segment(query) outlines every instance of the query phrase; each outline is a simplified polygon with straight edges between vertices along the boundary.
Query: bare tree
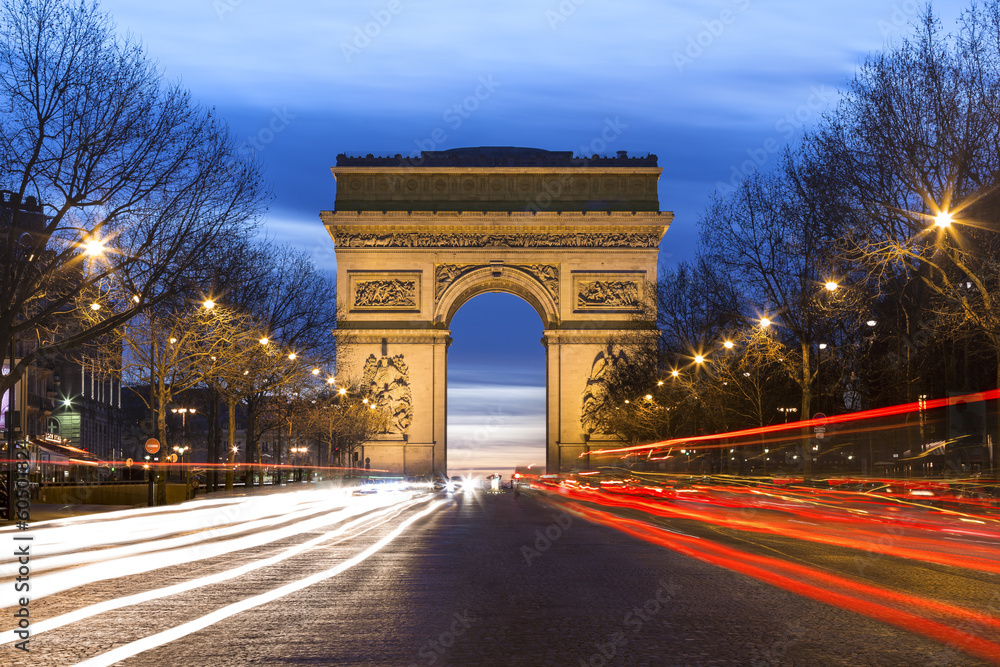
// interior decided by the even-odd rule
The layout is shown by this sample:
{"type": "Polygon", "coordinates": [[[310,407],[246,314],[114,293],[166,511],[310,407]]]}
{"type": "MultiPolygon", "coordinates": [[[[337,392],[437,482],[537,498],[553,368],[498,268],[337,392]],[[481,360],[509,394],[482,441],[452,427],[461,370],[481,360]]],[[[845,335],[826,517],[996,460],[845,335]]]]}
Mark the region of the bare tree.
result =
{"type": "MultiPolygon", "coordinates": [[[[808,162],[786,150],[776,170],[768,173],[755,172],[742,181],[733,193],[716,195],[702,219],[702,240],[707,257],[743,295],[748,305],[743,311],[743,326],[770,328],[772,337],[783,349],[776,357],[801,392],[801,416],[808,418],[812,414],[814,385],[817,374],[816,353],[830,335],[831,297],[838,280],[838,243],[841,236],[840,218],[833,214],[833,202],[823,180],[815,178],[808,162]]],[[[811,474],[811,457],[803,456],[804,474],[811,474]]]]}
{"type": "MultiPolygon", "coordinates": [[[[247,316],[225,308],[207,307],[210,302],[192,304],[182,299],[168,306],[162,303],[156,308],[149,309],[81,350],[82,363],[119,379],[142,399],[150,413],[155,435],[168,452],[166,421],[171,402],[181,393],[205,384],[207,379],[226,374],[233,365],[232,350],[245,345],[245,338],[254,335],[252,320],[247,316]]],[[[166,503],[166,487],[161,484],[158,504],[166,503]]]]}
{"type": "Polygon", "coordinates": [[[391,417],[385,410],[381,409],[357,386],[336,388],[329,387],[315,393],[301,396],[296,412],[299,428],[315,439],[325,453],[321,460],[332,466],[338,450],[341,457],[341,465],[349,466],[358,447],[379,433],[386,432],[391,417]]]}
{"type": "Polygon", "coordinates": [[[4,0],[0,10],[0,185],[11,193],[0,246],[0,346],[7,350],[14,339],[34,342],[9,375],[0,378],[0,392],[12,386],[38,358],[86,343],[118,328],[138,314],[182,292],[196,290],[215,251],[252,234],[266,197],[258,166],[240,155],[235,141],[213,111],[199,108],[179,85],[165,83],[139,43],[117,36],[112,20],[92,3],[66,0],[4,0]],[[100,317],[81,320],[72,310],[81,293],[87,295],[100,317]]]}
{"type": "Polygon", "coordinates": [[[334,333],[337,319],[335,289],[332,280],[318,270],[307,254],[287,247],[274,248],[261,245],[252,254],[258,279],[252,282],[230,286],[225,296],[226,302],[252,315],[263,338],[274,342],[267,356],[252,351],[247,358],[247,374],[241,383],[232,384],[245,390],[239,397],[247,404],[248,420],[245,457],[248,463],[261,463],[260,439],[263,434],[281,427],[285,422],[281,409],[264,410],[267,405],[275,406],[274,395],[291,393],[302,381],[302,373],[316,369],[320,380],[326,380],[335,364],[336,344],[334,333]]]}

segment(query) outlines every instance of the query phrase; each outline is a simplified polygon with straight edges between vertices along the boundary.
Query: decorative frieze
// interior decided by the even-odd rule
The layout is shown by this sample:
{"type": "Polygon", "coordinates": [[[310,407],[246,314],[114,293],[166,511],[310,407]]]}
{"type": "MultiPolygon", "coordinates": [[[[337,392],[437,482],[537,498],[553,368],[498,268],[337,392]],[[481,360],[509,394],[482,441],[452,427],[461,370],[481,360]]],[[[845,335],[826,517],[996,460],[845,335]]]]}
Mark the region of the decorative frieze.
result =
{"type": "Polygon", "coordinates": [[[639,286],[637,282],[629,280],[594,280],[590,281],[578,281],[576,309],[594,309],[609,308],[618,310],[625,309],[636,309],[639,305],[639,286]]]}
{"type": "Polygon", "coordinates": [[[538,234],[524,233],[501,234],[491,233],[346,233],[338,231],[334,233],[335,245],[340,248],[647,248],[658,248],[660,234],[643,232],[538,234]]]}
{"type": "Polygon", "coordinates": [[[420,272],[403,272],[391,273],[362,271],[349,273],[350,289],[350,302],[352,310],[372,311],[392,311],[396,310],[413,311],[419,310],[420,272]]]}
{"type": "MultiPolygon", "coordinates": [[[[559,300],[558,288],[559,284],[559,270],[558,265],[550,264],[531,264],[527,265],[511,264],[504,264],[502,268],[516,270],[526,273],[543,286],[557,305],[559,300]]],[[[463,276],[478,269],[491,268],[491,264],[436,264],[435,269],[435,301],[439,300],[450,285],[463,276]]]]}
{"type": "Polygon", "coordinates": [[[365,307],[403,306],[412,308],[416,306],[416,280],[397,280],[382,280],[360,281],[356,282],[355,297],[355,307],[365,307]]]}

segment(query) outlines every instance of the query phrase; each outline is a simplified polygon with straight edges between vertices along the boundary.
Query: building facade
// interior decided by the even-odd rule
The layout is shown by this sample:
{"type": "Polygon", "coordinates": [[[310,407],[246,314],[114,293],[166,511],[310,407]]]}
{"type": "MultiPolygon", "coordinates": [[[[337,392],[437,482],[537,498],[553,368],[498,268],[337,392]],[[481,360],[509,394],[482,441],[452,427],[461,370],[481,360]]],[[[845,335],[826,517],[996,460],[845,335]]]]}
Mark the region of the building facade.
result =
{"type": "Polygon", "coordinates": [[[320,214],[336,246],[340,341],[337,373],[341,384],[360,383],[364,396],[390,416],[387,431],[364,445],[372,467],[408,474],[447,474],[447,357],[451,319],[465,302],[483,292],[504,292],[520,296],[537,311],[543,323],[547,373],[546,462],[550,473],[589,465],[586,454],[601,436],[582,423],[583,406],[616,351],[607,349],[610,339],[653,329],[655,309],[650,309],[656,275],[659,244],[674,215],[659,211],[657,185],[660,172],[655,156],[575,158],[571,153],[508,147],[486,147],[422,153],[418,159],[340,156],[332,171],[337,182],[335,209],[320,214]]]}

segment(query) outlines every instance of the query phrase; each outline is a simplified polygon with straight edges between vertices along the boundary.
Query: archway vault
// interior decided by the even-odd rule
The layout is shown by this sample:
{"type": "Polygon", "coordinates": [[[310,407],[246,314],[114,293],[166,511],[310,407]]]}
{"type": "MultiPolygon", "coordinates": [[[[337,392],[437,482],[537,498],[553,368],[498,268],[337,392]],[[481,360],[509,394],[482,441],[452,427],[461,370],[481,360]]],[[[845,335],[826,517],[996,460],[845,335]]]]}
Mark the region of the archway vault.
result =
{"type": "Polygon", "coordinates": [[[659,243],[673,216],[657,209],[656,186],[660,172],[655,157],[575,159],[571,154],[528,149],[481,148],[422,153],[421,159],[337,157],[337,209],[320,214],[336,246],[338,305],[345,315],[338,326],[349,332],[347,349],[338,351],[338,377],[364,379],[377,402],[395,416],[393,429],[365,445],[373,466],[410,474],[444,474],[447,470],[447,352],[450,322],[463,303],[484,292],[507,292],[521,297],[535,309],[543,322],[546,351],[546,461],[549,472],[585,466],[591,438],[580,419],[584,395],[597,356],[615,331],[634,330],[655,274],[659,243]]]}
{"type": "Polygon", "coordinates": [[[450,326],[451,321],[461,306],[474,297],[487,292],[504,292],[520,297],[535,309],[547,330],[558,325],[559,315],[557,301],[558,266],[554,265],[508,265],[498,262],[490,265],[460,265],[446,264],[435,266],[438,277],[444,281],[438,283],[441,295],[434,312],[434,322],[450,326]],[[446,282],[449,278],[449,272],[455,273],[452,282],[446,282]]]}

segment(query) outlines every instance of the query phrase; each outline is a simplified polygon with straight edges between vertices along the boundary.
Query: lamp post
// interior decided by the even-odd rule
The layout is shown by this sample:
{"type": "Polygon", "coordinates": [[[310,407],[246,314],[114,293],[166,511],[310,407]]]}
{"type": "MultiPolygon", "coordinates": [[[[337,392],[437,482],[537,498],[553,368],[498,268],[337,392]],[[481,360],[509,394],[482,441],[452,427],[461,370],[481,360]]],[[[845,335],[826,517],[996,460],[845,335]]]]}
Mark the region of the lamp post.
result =
{"type": "Polygon", "coordinates": [[[184,456],[190,449],[188,442],[186,427],[186,415],[189,413],[193,414],[197,411],[192,408],[172,408],[171,412],[175,414],[180,414],[182,418],[182,438],[183,446],[173,448],[182,459],[182,464],[186,472],[185,477],[186,485],[185,496],[187,499],[190,488],[191,475],[189,466],[184,466],[184,456]]]}
{"type": "Polygon", "coordinates": [[[293,447],[289,450],[294,456],[295,464],[298,469],[297,481],[302,482],[302,474],[301,465],[302,455],[308,453],[308,447],[293,447]]]}
{"type": "Polygon", "coordinates": [[[789,413],[796,413],[799,409],[795,407],[784,408],[780,407],[776,409],[784,414],[784,423],[786,423],[787,425],[789,413]]]}

